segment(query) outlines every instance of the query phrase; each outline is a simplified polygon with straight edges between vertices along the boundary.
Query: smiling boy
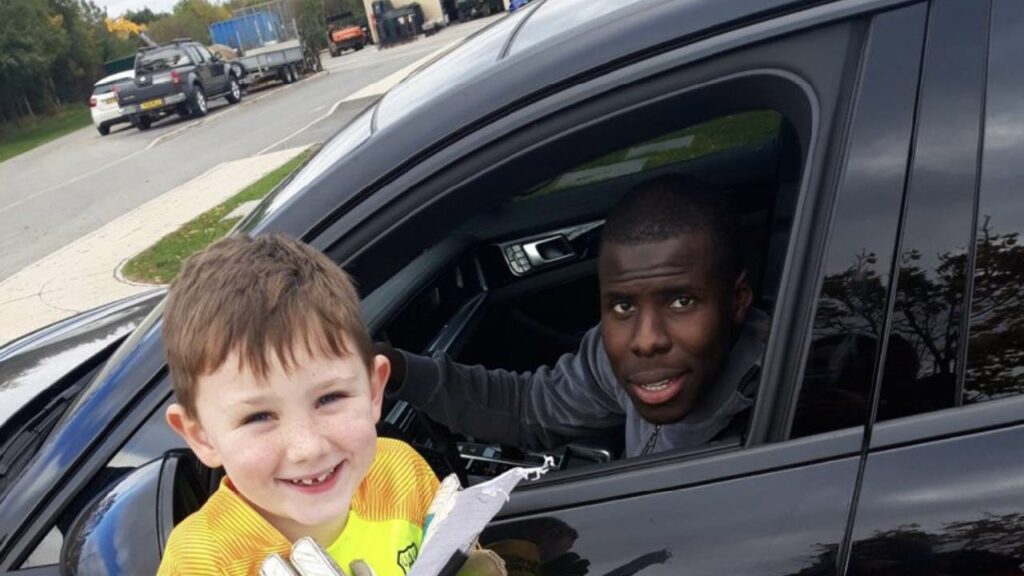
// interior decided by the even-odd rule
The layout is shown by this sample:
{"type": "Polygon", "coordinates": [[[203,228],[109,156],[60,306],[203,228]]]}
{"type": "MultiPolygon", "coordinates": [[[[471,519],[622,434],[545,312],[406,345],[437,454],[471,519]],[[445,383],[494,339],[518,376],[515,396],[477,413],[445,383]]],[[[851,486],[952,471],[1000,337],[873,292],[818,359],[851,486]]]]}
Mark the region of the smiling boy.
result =
{"type": "Polygon", "coordinates": [[[360,558],[380,576],[405,574],[419,549],[424,519],[439,482],[425,461],[410,447],[396,440],[377,438],[375,427],[381,413],[383,388],[389,377],[389,360],[372,352],[370,340],[360,317],[358,296],[346,274],[321,253],[283,236],[238,237],[222,239],[189,259],[171,289],[164,318],[165,348],[177,402],[167,409],[167,421],[207,467],[224,469],[226,477],[202,508],[173,529],[159,571],[160,575],[255,574],[271,552],[287,557],[291,542],[307,536],[316,540],[341,567],[360,558]]]}
{"type": "Polygon", "coordinates": [[[610,427],[625,425],[625,456],[636,456],[673,449],[699,446],[744,430],[758,382],[768,319],[764,314],[751,309],[752,291],[741,261],[735,224],[719,193],[696,180],[680,176],[664,176],[647,181],[625,195],[610,212],[604,227],[598,265],[602,323],[585,334],[576,353],[563,355],[554,366],[539,367],[535,372],[519,373],[458,364],[445,357],[426,358],[380,346],[395,367],[387,390],[456,430],[489,441],[537,449],[552,449],[576,439],[597,436],[610,427]]]}

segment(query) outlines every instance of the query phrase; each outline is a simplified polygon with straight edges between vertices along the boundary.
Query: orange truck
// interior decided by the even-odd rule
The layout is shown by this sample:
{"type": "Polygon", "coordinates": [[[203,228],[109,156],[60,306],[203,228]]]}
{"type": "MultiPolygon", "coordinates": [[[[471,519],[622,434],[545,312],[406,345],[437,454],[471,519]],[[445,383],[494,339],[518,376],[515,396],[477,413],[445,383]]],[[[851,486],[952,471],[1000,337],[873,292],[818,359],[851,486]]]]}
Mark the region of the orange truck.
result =
{"type": "Polygon", "coordinates": [[[328,48],[332,58],[340,55],[342,51],[348,49],[361,50],[369,41],[366,30],[360,26],[356,25],[338,26],[330,25],[328,32],[328,48]]]}

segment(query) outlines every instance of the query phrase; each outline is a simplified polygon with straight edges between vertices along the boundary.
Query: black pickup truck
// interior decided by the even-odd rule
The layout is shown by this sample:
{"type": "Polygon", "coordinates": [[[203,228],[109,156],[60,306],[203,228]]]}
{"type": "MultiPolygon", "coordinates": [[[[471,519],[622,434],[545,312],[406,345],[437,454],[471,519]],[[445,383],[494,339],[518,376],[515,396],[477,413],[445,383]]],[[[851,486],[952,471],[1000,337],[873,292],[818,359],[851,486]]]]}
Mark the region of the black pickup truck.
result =
{"type": "Polygon", "coordinates": [[[226,61],[218,53],[212,53],[203,45],[190,39],[178,39],[168,44],[140,49],[135,59],[135,77],[133,82],[123,84],[117,88],[117,97],[122,114],[129,117],[133,125],[142,130],[148,129],[154,120],[173,111],[184,117],[198,117],[207,114],[209,99],[223,96],[231,104],[239,102],[242,96],[239,80],[245,71],[238,63],[226,61]]]}

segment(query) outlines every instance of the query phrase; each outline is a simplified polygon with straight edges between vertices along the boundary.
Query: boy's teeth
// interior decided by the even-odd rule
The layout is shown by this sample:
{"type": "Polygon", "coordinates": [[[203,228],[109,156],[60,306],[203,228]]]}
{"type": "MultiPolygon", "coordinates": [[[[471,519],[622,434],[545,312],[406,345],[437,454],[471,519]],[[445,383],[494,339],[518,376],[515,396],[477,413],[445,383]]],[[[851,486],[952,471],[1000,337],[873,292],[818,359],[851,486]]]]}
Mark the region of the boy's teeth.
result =
{"type": "Polygon", "coordinates": [[[331,477],[334,473],[334,469],[329,471],[316,478],[310,479],[302,479],[290,480],[294,484],[298,484],[308,486],[316,485],[321,483],[325,481],[331,477]]]}

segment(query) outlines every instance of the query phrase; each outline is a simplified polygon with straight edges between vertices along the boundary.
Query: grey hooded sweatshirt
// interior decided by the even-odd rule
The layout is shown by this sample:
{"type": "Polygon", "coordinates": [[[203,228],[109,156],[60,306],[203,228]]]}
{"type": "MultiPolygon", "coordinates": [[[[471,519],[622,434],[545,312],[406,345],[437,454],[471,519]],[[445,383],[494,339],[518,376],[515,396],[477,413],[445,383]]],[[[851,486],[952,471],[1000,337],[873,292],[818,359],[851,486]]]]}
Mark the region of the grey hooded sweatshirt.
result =
{"type": "MultiPolygon", "coordinates": [[[[483,440],[539,450],[556,448],[576,439],[597,436],[609,428],[625,424],[625,456],[639,456],[655,434],[656,426],[643,420],[614,374],[597,326],[585,334],[576,354],[564,354],[553,366],[544,366],[533,372],[513,372],[459,364],[442,355],[426,357],[403,352],[407,366],[405,379],[397,389],[388,391],[389,395],[408,401],[433,419],[461,432],[483,440]]],[[[702,395],[694,409],[681,421],[660,426],[651,453],[704,445],[726,430],[737,416],[752,406],[765,346],[768,318],[762,312],[752,309],[717,378],[702,395]]]]}

